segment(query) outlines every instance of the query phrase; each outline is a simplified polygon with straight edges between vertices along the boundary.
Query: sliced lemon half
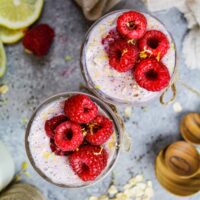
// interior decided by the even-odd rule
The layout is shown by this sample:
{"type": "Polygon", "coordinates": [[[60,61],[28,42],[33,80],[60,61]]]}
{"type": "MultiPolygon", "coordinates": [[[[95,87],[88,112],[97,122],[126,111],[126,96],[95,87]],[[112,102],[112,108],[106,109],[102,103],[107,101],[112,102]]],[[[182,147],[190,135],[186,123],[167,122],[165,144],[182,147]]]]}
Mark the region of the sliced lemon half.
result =
{"type": "Polygon", "coordinates": [[[22,29],[27,27],[34,23],[39,17],[41,13],[44,2],[44,0],[0,0],[0,25],[1,25],[10,29],[22,29]]]}

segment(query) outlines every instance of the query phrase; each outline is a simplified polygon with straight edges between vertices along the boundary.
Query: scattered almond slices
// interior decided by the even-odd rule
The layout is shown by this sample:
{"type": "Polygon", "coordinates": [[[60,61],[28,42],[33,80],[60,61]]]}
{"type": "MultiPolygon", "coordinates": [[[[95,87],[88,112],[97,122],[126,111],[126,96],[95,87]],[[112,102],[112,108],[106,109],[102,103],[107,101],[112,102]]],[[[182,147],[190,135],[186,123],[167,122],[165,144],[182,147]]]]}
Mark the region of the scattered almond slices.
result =
{"type": "Polygon", "coordinates": [[[132,146],[132,142],[131,138],[127,132],[128,131],[124,131],[124,132],[123,147],[125,151],[129,152],[131,150],[132,146]]]}
{"type": "Polygon", "coordinates": [[[174,112],[178,113],[182,111],[182,107],[180,103],[179,102],[175,102],[173,105],[173,108],[174,112]]]}
{"type": "Polygon", "coordinates": [[[124,112],[124,116],[129,119],[131,117],[132,113],[132,108],[133,107],[129,106],[125,108],[124,112]]]}
{"type": "Polygon", "coordinates": [[[109,197],[105,195],[101,195],[98,199],[99,200],[109,200],[109,197]]]}
{"type": "Polygon", "coordinates": [[[111,185],[108,190],[107,193],[107,194],[102,195],[99,197],[92,196],[87,200],[134,200],[132,199],[141,200],[150,200],[153,196],[154,193],[151,181],[145,181],[143,175],[139,174],[134,177],[131,178],[126,185],[123,186],[123,190],[118,190],[116,186],[115,185],[111,185]]]}
{"type": "Polygon", "coordinates": [[[88,199],[91,200],[98,200],[98,198],[94,196],[92,196],[88,199]]]}
{"type": "Polygon", "coordinates": [[[109,196],[113,196],[118,193],[117,187],[115,185],[111,185],[109,189],[108,188],[108,192],[109,196]]]}

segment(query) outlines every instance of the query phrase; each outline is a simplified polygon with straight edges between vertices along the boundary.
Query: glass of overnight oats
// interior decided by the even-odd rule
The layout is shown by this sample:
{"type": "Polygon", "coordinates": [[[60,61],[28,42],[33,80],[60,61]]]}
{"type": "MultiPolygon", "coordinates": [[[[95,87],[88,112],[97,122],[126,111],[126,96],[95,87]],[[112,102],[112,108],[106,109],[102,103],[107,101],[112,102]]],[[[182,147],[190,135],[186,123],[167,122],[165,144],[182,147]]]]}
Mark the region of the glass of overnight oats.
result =
{"type": "Polygon", "coordinates": [[[46,180],[60,187],[73,188],[88,186],[98,181],[110,172],[119,154],[122,137],[122,132],[119,119],[117,118],[116,114],[109,106],[99,99],[87,93],[73,92],[69,92],[56,95],[48,99],[39,106],[33,114],[28,124],[26,132],[25,141],[26,151],[30,161],[35,170],[46,180]]]}
{"type": "Polygon", "coordinates": [[[156,18],[151,15],[132,10],[118,10],[105,15],[92,25],[87,34],[82,48],[81,59],[82,72],[89,88],[99,97],[109,103],[120,104],[126,104],[139,105],[144,104],[154,99],[162,94],[172,82],[174,77],[176,61],[176,51],[174,41],[164,25],[156,18]]]}

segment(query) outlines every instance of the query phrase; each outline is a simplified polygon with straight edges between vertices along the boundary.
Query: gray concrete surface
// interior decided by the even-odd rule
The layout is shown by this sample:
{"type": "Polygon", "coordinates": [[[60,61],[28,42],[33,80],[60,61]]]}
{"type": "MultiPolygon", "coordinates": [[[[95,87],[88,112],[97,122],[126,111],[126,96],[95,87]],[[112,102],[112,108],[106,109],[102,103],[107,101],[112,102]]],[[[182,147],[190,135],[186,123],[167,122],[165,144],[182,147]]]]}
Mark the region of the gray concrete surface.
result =
{"type": "MultiPolygon", "coordinates": [[[[24,141],[25,127],[23,123],[23,118],[29,118],[34,108],[44,99],[58,92],[74,90],[79,90],[79,84],[84,82],[80,72],[79,61],[80,48],[85,34],[90,24],[86,21],[78,7],[70,0],[46,0],[44,10],[40,22],[48,23],[55,28],[56,34],[55,42],[50,52],[46,57],[42,59],[26,54],[21,43],[15,45],[7,46],[6,50],[8,57],[8,71],[0,83],[5,83],[9,85],[10,89],[8,93],[0,98],[0,138],[7,146],[15,160],[17,170],[19,170],[21,163],[27,159],[24,147],[24,141]],[[73,60],[66,62],[63,57],[67,55],[73,56],[73,60]],[[2,104],[3,99],[8,100],[2,104]]],[[[178,127],[181,116],[190,111],[200,111],[200,100],[198,96],[190,92],[179,84],[178,85],[177,101],[181,103],[183,111],[179,113],[174,113],[172,105],[166,106],[162,106],[158,100],[153,102],[144,109],[140,107],[134,108],[131,119],[126,120],[126,127],[132,139],[133,147],[129,153],[125,152],[122,153],[114,170],[118,185],[124,184],[132,174],[143,173],[146,179],[152,180],[155,192],[153,200],[178,200],[183,198],[173,196],[161,187],[156,179],[154,172],[154,163],[155,157],[159,150],[163,148],[168,144],[180,138],[178,127]]],[[[162,20],[175,39],[179,56],[179,60],[178,65],[181,79],[188,84],[195,88],[200,89],[199,79],[200,75],[200,71],[187,69],[184,64],[181,54],[181,43],[187,30],[186,26],[186,22],[182,15],[174,8],[164,12],[154,13],[158,18],[162,20]]],[[[34,184],[40,188],[44,193],[47,199],[52,200],[85,200],[91,195],[99,195],[106,191],[112,177],[109,176],[101,182],[94,186],[84,189],[62,189],[51,185],[39,177],[35,171],[30,167],[29,171],[32,175],[31,179],[25,177],[24,181],[34,184]]],[[[145,11],[144,7],[138,0],[127,0],[121,8],[133,8],[145,11]]],[[[184,199],[196,200],[200,199],[200,195],[196,195],[184,199]]],[[[122,113],[124,108],[119,107],[122,113]]]]}

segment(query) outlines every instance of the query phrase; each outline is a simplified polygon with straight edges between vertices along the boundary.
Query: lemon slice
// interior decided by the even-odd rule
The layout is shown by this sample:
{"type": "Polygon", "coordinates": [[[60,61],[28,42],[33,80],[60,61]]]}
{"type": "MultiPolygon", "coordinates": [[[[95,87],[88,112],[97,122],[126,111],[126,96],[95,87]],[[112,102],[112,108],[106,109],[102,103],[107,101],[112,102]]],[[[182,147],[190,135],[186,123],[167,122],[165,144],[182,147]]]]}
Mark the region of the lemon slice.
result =
{"type": "Polygon", "coordinates": [[[0,76],[1,78],[4,74],[6,70],[6,56],[4,48],[2,43],[0,40],[0,76]]]}
{"type": "Polygon", "coordinates": [[[38,19],[42,10],[43,4],[44,4],[44,0],[0,0],[0,25],[1,25],[10,29],[21,29],[25,28],[29,26],[38,19]]]}
{"type": "Polygon", "coordinates": [[[24,31],[26,30],[22,29],[18,30],[13,30],[3,27],[0,26],[0,40],[4,43],[8,44],[12,44],[17,42],[21,39],[22,39],[24,35],[24,31]]]}

